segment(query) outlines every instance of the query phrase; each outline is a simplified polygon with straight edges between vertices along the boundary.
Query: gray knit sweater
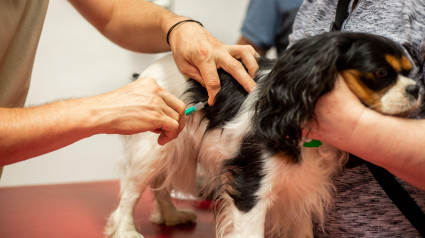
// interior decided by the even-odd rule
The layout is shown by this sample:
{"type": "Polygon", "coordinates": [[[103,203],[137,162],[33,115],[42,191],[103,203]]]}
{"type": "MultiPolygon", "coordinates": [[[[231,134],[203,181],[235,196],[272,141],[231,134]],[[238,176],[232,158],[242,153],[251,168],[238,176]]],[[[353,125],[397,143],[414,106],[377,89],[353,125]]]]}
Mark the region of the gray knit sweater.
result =
{"type": "MultiPolygon", "coordinates": [[[[353,168],[347,168],[336,178],[337,194],[335,205],[327,216],[324,231],[317,229],[316,236],[323,237],[421,237],[414,228],[387,196],[377,183],[365,165],[361,165],[353,168]]],[[[399,43],[405,48],[416,67],[411,76],[419,82],[421,86],[425,85],[424,63],[425,55],[425,0],[359,0],[356,8],[352,11],[353,0],[350,4],[349,16],[343,24],[342,31],[369,32],[387,37],[399,43]]],[[[337,0],[305,0],[297,15],[290,38],[291,42],[306,37],[329,31],[330,26],[335,16],[337,0]]],[[[425,211],[425,191],[422,191],[402,182],[403,186],[415,200],[420,207],[425,211]]]]}

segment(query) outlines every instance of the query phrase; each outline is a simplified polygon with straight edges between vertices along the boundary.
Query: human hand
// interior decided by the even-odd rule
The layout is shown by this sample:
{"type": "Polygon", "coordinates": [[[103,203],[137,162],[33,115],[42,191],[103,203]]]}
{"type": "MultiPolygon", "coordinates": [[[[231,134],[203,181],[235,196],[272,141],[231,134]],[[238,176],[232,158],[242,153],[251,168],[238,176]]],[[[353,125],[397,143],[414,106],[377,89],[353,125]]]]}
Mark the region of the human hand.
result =
{"type": "Polygon", "coordinates": [[[207,89],[209,97],[208,104],[213,105],[215,97],[220,89],[220,84],[217,69],[221,68],[232,75],[244,88],[247,92],[251,92],[255,85],[256,85],[252,78],[254,77],[258,68],[257,58],[259,56],[252,46],[246,45],[225,45],[216,38],[201,26],[199,24],[190,22],[178,25],[171,33],[169,37],[170,46],[173,53],[174,59],[180,71],[187,76],[196,80],[202,84],[207,89]],[[243,62],[248,72],[245,69],[242,64],[238,59],[243,62]]]}
{"type": "Polygon", "coordinates": [[[334,88],[332,91],[322,96],[317,102],[315,108],[315,114],[312,122],[309,123],[303,131],[303,135],[312,139],[322,140],[332,144],[340,144],[348,141],[357,124],[359,119],[366,108],[348,87],[341,75],[339,75],[334,88]]]}
{"type": "Polygon", "coordinates": [[[185,123],[185,104],[180,100],[159,86],[153,78],[149,77],[143,77],[112,92],[99,96],[97,103],[101,113],[102,119],[107,125],[107,129],[106,133],[111,134],[133,134],[148,131],[159,133],[158,144],[163,145],[176,138],[183,128],[185,123]]]}

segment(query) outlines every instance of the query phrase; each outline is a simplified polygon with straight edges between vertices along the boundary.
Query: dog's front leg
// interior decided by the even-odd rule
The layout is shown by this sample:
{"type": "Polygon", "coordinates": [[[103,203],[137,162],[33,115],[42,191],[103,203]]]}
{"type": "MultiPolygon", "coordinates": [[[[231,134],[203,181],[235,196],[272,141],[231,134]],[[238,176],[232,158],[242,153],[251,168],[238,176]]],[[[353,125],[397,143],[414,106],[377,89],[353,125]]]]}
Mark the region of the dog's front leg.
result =
{"type": "Polygon", "coordinates": [[[133,215],[135,207],[141,195],[145,189],[148,185],[148,180],[141,176],[137,177],[125,176],[121,182],[121,198],[118,207],[111,215],[108,221],[107,226],[105,232],[105,236],[113,238],[144,238],[141,234],[137,232],[135,223],[133,215]]]}
{"type": "Polygon", "coordinates": [[[299,223],[294,225],[292,235],[291,237],[296,238],[312,238],[314,237],[313,232],[313,224],[311,218],[308,216],[304,216],[304,221],[299,222],[299,223]]]}
{"type": "Polygon", "coordinates": [[[230,203],[229,211],[228,215],[232,224],[232,227],[230,233],[225,234],[224,237],[229,238],[264,238],[264,230],[267,207],[265,202],[259,201],[254,207],[247,212],[242,211],[237,208],[234,203],[230,203]]]}

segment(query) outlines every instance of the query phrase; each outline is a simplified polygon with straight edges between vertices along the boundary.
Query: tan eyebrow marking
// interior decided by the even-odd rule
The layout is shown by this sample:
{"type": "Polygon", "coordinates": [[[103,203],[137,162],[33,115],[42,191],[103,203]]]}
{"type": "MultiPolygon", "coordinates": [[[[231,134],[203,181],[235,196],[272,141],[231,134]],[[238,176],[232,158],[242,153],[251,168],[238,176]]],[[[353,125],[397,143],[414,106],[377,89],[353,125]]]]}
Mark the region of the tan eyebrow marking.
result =
{"type": "Polygon", "coordinates": [[[385,57],[387,61],[393,68],[396,72],[400,72],[400,71],[402,67],[402,66],[397,58],[392,55],[387,55],[389,54],[385,55],[385,57]]]}
{"type": "Polygon", "coordinates": [[[359,79],[360,73],[356,70],[346,70],[340,73],[342,74],[342,75],[351,91],[364,103],[368,106],[371,107],[375,108],[377,110],[381,110],[382,106],[381,100],[380,100],[382,96],[382,93],[378,93],[373,91],[365,86],[359,79]]]}
{"type": "Polygon", "coordinates": [[[409,70],[413,67],[412,66],[410,62],[407,58],[408,57],[402,56],[401,61],[401,66],[403,70],[409,70]]]}

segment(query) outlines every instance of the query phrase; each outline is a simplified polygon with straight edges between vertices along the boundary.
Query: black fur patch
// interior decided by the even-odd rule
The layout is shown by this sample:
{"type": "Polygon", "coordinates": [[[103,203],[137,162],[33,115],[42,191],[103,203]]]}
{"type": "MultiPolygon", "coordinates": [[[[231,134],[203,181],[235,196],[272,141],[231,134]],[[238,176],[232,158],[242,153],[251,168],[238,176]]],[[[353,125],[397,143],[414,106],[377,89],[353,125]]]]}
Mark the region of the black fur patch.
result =
{"type": "MultiPolygon", "coordinates": [[[[228,73],[219,68],[218,72],[221,85],[221,89],[216,96],[214,106],[204,108],[202,112],[204,116],[209,122],[207,129],[208,130],[216,129],[221,127],[234,118],[245,100],[248,94],[244,88],[228,73]]],[[[208,99],[208,94],[206,89],[201,84],[191,78],[189,81],[189,86],[186,92],[190,95],[190,103],[195,103],[209,100],[208,99]]],[[[259,59],[258,63],[261,69],[261,70],[270,69],[274,65],[274,61],[263,57],[259,59]]],[[[259,81],[258,76],[253,81],[259,81]]]]}
{"type": "Polygon", "coordinates": [[[230,197],[233,199],[236,206],[241,212],[248,212],[256,204],[258,199],[255,195],[255,193],[260,187],[261,180],[264,176],[263,171],[264,171],[263,166],[264,162],[262,157],[266,148],[262,148],[262,144],[258,137],[254,134],[250,134],[242,140],[242,144],[243,144],[235,157],[225,161],[224,166],[226,168],[226,172],[230,173],[232,178],[230,182],[231,189],[227,191],[230,197]]]}

